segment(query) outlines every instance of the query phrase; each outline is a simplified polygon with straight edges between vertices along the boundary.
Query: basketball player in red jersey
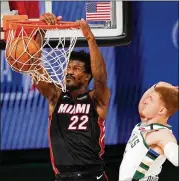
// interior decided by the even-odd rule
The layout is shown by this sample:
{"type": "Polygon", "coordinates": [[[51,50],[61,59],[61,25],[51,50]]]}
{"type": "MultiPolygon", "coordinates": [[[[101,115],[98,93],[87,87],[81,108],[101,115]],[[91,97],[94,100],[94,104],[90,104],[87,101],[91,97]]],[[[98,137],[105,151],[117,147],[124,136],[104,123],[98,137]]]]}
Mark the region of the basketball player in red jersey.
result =
{"type": "MultiPolygon", "coordinates": [[[[87,41],[89,46],[90,54],[83,52],[72,52],[67,70],[66,83],[67,91],[64,93],[53,84],[41,81],[35,85],[39,92],[46,97],[49,103],[49,117],[51,117],[49,125],[49,137],[52,166],[57,180],[60,181],[71,181],[69,180],[78,181],[106,181],[107,179],[104,170],[104,162],[102,158],[104,151],[104,121],[106,117],[110,96],[110,91],[107,85],[107,76],[106,69],[102,54],[101,54],[96,42],[95,38],[89,26],[86,21],[80,20],[78,22],[82,32],[87,41]],[[88,85],[93,76],[94,80],[94,90],[88,90],[88,85]]],[[[54,24],[62,18],[60,17],[56,18],[56,16],[49,13],[45,13],[39,18],[48,24],[54,24]]],[[[36,35],[36,42],[41,43],[42,39],[40,35],[36,35]]],[[[40,71],[44,71],[42,67],[40,71]]]]}

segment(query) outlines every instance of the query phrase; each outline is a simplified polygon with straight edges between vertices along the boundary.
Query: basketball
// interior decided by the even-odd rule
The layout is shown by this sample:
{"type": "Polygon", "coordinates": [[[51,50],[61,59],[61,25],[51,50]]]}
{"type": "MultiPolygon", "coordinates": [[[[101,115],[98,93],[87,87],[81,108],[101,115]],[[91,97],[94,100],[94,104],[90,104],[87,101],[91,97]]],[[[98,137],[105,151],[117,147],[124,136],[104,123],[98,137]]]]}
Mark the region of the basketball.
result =
{"type": "Polygon", "coordinates": [[[21,38],[16,38],[12,40],[9,44],[6,49],[6,58],[8,63],[15,71],[22,72],[27,72],[31,68],[33,64],[38,64],[39,62],[39,60],[38,60],[41,55],[40,47],[36,41],[28,37],[25,37],[21,38]]]}

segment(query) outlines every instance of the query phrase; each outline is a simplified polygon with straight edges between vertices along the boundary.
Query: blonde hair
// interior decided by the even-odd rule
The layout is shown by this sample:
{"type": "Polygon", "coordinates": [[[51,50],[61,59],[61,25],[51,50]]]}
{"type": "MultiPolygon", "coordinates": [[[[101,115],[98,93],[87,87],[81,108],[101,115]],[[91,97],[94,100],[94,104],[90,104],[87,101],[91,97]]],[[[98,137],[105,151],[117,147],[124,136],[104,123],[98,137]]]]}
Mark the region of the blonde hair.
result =
{"type": "Polygon", "coordinates": [[[165,115],[169,117],[171,116],[178,111],[178,102],[179,104],[178,99],[179,97],[178,96],[179,94],[177,93],[179,93],[177,89],[167,87],[157,86],[154,88],[156,92],[160,95],[161,100],[163,101],[165,106],[167,110],[167,115],[165,115]]]}

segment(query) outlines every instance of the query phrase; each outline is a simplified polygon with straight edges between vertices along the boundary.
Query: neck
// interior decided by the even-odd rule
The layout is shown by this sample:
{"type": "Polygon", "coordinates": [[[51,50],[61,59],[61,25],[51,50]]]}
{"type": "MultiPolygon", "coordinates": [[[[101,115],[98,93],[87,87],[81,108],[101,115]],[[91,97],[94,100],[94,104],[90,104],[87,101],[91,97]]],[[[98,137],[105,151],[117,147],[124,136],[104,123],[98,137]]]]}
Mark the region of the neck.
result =
{"type": "Polygon", "coordinates": [[[75,97],[80,94],[84,93],[88,91],[88,88],[86,87],[80,87],[82,88],[74,89],[69,89],[69,91],[73,98],[74,97],[75,97]]]}
{"type": "Polygon", "coordinates": [[[167,125],[168,118],[154,118],[149,120],[143,121],[142,120],[143,123],[148,125],[149,124],[157,123],[158,124],[167,125]]]}

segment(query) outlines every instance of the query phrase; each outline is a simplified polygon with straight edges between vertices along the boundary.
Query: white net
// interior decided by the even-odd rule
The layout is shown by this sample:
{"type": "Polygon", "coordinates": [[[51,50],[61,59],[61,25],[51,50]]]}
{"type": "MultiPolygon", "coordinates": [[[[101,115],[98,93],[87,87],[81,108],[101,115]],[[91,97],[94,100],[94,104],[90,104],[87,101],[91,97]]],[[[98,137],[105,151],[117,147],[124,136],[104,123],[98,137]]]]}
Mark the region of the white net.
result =
{"type": "Polygon", "coordinates": [[[69,62],[70,55],[76,43],[77,39],[76,33],[81,30],[77,29],[71,29],[73,32],[73,36],[68,38],[69,41],[68,48],[66,48],[67,29],[64,29],[62,34],[62,30],[56,29],[50,30],[45,33],[44,29],[37,28],[31,29],[27,31],[27,28],[22,27],[18,30],[10,30],[8,34],[6,45],[6,59],[8,63],[14,71],[21,73],[28,73],[37,84],[39,81],[43,81],[53,83],[58,87],[62,89],[62,91],[66,91],[66,85],[65,81],[66,73],[67,66],[69,62]],[[58,40],[55,40],[59,43],[52,47],[50,42],[51,40],[50,36],[51,36],[53,32],[57,34],[58,32],[58,40]],[[34,37],[38,35],[42,39],[44,39],[39,46],[35,40],[34,42],[34,37]],[[45,40],[43,35],[46,34],[45,40]]]}

